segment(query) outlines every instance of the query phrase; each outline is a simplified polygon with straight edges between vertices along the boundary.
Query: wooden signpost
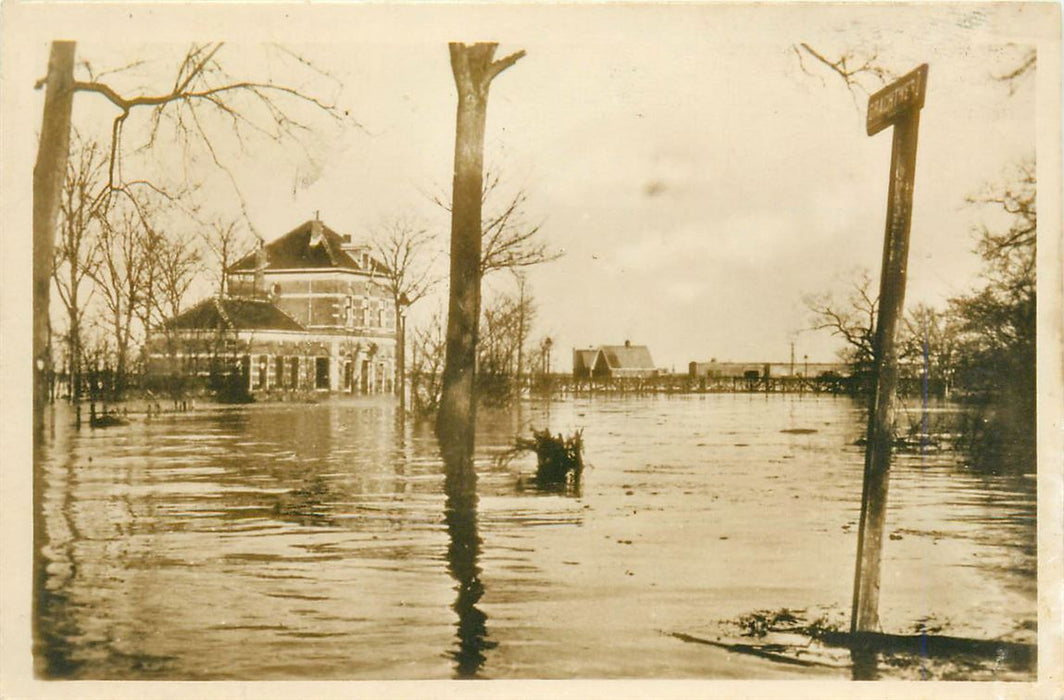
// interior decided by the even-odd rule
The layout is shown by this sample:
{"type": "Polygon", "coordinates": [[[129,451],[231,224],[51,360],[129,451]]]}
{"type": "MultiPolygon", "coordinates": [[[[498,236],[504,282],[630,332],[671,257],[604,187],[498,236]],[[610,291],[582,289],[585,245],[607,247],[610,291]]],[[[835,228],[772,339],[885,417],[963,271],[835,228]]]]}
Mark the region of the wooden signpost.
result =
{"type": "Polygon", "coordinates": [[[928,66],[925,64],[869,97],[866,132],[871,136],[890,126],[894,126],[884,248],[881,273],[878,314],[875,336],[874,381],[867,431],[867,438],[851,623],[851,633],[874,632],[879,628],[878,606],[880,585],[882,544],[885,522],[892,440],[893,401],[897,380],[897,361],[895,345],[895,331],[903,308],[920,108],[924,105],[928,66]]]}

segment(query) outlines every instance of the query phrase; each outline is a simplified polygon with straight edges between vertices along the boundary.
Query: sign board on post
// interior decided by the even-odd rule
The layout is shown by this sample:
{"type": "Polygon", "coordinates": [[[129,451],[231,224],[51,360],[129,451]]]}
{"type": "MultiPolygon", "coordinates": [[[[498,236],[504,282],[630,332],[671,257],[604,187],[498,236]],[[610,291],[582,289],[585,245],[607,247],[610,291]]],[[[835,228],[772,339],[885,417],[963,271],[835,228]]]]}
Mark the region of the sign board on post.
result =
{"type": "MultiPolygon", "coordinates": [[[[881,561],[893,433],[893,401],[897,380],[897,365],[895,335],[904,300],[919,117],[925,96],[928,66],[925,64],[869,97],[867,133],[872,136],[888,126],[894,127],[883,256],[880,282],[879,307],[874,343],[874,380],[868,426],[851,625],[854,645],[858,643],[857,634],[879,630],[878,604],[880,585],[881,561]]],[[[855,675],[858,668],[858,659],[856,655],[854,661],[855,675]]]]}
{"type": "Polygon", "coordinates": [[[869,99],[866,124],[867,134],[872,136],[896,122],[899,116],[917,111],[923,107],[926,89],[928,65],[924,64],[913,71],[875,93],[869,99]]]}

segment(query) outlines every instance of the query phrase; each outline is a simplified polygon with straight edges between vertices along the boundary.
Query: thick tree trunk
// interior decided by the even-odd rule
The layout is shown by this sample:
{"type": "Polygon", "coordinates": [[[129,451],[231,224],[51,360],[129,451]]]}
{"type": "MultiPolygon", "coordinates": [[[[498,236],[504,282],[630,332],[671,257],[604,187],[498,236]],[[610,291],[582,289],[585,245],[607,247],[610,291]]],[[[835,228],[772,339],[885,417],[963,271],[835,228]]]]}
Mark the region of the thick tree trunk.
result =
{"type": "MultiPolygon", "coordinates": [[[[455,152],[453,179],[450,278],[447,336],[441,403],[437,420],[437,434],[444,454],[472,455],[476,406],[475,381],[476,348],[480,307],[480,267],[482,226],[483,148],[488,94],[492,79],[520,58],[524,52],[493,62],[496,43],[482,43],[467,45],[452,42],[449,47],[452,69],[458,94],[455,152]]],[[[448,463],[461,463],[452,458],[448,463]]]]}
{"type": "Polygon", "coordinates": [[[50,346],[49,296],[60,195],[68,163],[73,89],[74,42],[56,41],[51,46],[39,147],[33,177],[33,351],[34,373],[34,436],[39,436],[43,421],[44,406],[48,390],[48,376],[51,369],[50,346]]]}

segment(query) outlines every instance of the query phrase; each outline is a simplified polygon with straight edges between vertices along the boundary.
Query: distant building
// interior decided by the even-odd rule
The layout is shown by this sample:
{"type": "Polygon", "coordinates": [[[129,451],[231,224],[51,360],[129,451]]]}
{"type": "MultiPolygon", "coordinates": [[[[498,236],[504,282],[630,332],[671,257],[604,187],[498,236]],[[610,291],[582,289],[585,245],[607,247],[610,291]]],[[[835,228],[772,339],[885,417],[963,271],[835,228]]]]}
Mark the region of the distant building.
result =
{"type": "Polygon", "coordinates": [[[627,339],[623,345],[604,345],[587,349],[573,349],[573,375],[576,380],[587,379],[634,378],[655,376],[659,373],[653,363],[649,349],[644,345],[632,345],[627,339]]]}
{"type": "Polygon", "coordinates": [[[148,337],[149,372],[209,376],[223,366],[227,373],[237,366],[250,392],[293,389],[374,393],[391,391],[395,360],[396,336],[394,303],[385,285],[386,267],[371,255],[368,246],[354,244],[316,219],[307,222],[231,265],[226,295],[204,300],[166,322],[148,337]]]}
{"type": "Polygon", "coordinates": [[[844,363],[782,362],[720,362],[713,360],[707,362],[689,362],[688,375],[693,378],[720,379],[761,379],[767,377],[780,377],[805,376],[814,378],[826,376],[850,376],[850,366],[844,363]]]}

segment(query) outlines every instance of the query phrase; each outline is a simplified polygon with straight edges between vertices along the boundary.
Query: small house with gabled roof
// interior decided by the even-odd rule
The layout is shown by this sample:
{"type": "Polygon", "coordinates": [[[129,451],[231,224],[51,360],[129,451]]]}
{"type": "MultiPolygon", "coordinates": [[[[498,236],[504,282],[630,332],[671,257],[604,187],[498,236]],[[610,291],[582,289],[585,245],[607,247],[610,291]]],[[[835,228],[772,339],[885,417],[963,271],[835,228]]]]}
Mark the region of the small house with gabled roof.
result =
{"type": "Polygon", "coordinates": [[[149,365],[154,372],[203,374],[217,371],[219,362],[238,364],[251,392],[306,389],[366,393],[391,392],[395,365],[396,335],[394,302],[387,288],[387,268],[371,254],[371,248],[336,232],[315,217],[246,256],[227,268],[228,286],[223,295],[203,300],[174,318],[168,319],[149,338],[149,365]]]}
{"type": "Polygon", "coordinates": [[[623,345],[602,345],[586,349],[573,349],[573,375],[576,380],[623,378],[637,378],[654,376],[659,373],[655,367],[647,345],[633,345],[627,339],[623,345]]]}

